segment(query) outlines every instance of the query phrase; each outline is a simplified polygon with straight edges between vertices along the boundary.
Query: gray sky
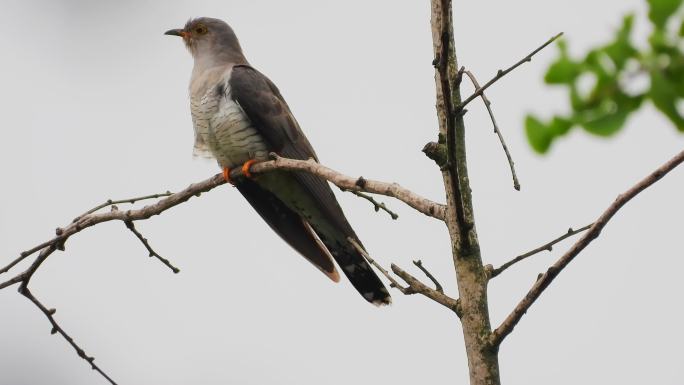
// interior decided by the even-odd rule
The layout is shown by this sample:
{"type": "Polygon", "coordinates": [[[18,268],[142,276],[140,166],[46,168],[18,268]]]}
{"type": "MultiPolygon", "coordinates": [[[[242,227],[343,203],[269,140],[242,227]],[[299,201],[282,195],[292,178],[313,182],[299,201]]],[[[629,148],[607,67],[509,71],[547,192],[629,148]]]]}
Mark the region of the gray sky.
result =
{"type": "MultiPolygon", "coordinates": [[[[192,133],[187,94],[192,59],[178,39],[161,35],[168,29],[182,26],[190,16],[210,16],[225,19],[234,27],[251,62],[279,86],[324,164],[349,174],[397,182],[435,200],[444,201],[439,170],[419,150],[437,135],[428,1],[119,1],[2,1],[0,80],[0,170],[6,187],[0,193],[0,253],[4,262],[51,236],[55,228],[103,200],[180,189],[219,171],[213,162],[192,159],[192,133]]],[[[121,223],[103,224],[71,238],[65,252],[53,255],[31,282],[34,293],[49,307],[55,307],[60,324],[121,384],[232,384],[467,383],[467,369],[460,324],[447,310],[421,297],[394,294],[394,306],[378,309],[368,305],[345,280],[335,286],[271,232],[234,189],[224,186],[137,226],[157,249],[183,270],[176,276],[151,258],[121,223]]],[[[501,380],[507,384],[645,383],[676,384],[682,377],[680,345],[684,342],[681,272],[684,268],[682,233],[684,170],[680,168],[624,208],[596,241],[547,290],[501,347],[501,380]]],[[[547,116],[566,107],[565,94],[541,84],[542,70],[555,54],[552,47],[496,85],[489,93],[498,120],[514,154],[523,192],[513,191],[505,159],[480,102],[471,106],[467,115],[469,158],[478,229],[485,263],[500,264],[573,228],[591,222],[616,196],[684,147],[684,138],[649,107],[639,113],[616,139],[607,141],[576,132],[559,142],[546,157],[535,156],[525,141],[522,125],[524,113],[534,111],[547,116]]],[[[627,10],[641,11],[638,31],[645,32],[643,0],[518,1],[455,2],[456,40],[460,62],[476,73],[482,82],[559,31],[565,32],[575,53],[607,38],[627,10]]],[[[32,304],[11,289],[0,292],[0,383],[9,385],[104,384],[59,336],[51,336],[48,321],[32,304]]],[[[382,198],[401,215],[397,222],[373,211],[366,201],[340,193],[339,198],[358,234],[378,261],[414,270],[410,261],[420,257],[453,296],[456,292],[446,228],[397,202],[382,198]]],[[[515,268],[489,285],[492,322],[497,326],[533,283],[536,276],[567,247],[568,242],[515,268]]]]}

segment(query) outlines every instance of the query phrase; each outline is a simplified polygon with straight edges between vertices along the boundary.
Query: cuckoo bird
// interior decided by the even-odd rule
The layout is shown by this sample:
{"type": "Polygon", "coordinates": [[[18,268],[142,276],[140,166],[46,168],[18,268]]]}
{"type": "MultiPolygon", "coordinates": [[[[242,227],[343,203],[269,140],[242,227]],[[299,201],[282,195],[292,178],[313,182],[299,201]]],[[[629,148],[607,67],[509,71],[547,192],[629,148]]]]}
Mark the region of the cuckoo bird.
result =
{"type": "Polygon", "coordinates": [[[227,180],[232,183],[273,230],[293,248],[336,283],[340,280],[333,258],[359,293],[368,301],[377,305],[389,304],[392,300],[387,290],[360,252],[349,242],[349,238],[361,243],[345,216],[327,181],[310,173],[278,170],[256,175],[248,173],[251,163],[268,160],[269,154],[273,152],[283,157],[304,160],[311,158],[318,161],[316,154],[277,87],[247,61],[235,33],[227,23],[217,19],[202,17],[188,21],[184,28],[168,30],[165,35],[181,36],[194,60],[190,83],[190,105],[195,137],[193,154],[216,159],[227,180]],[[233,181],[229,178],[230,168],[241,167],[246,178],[233,181]]]}

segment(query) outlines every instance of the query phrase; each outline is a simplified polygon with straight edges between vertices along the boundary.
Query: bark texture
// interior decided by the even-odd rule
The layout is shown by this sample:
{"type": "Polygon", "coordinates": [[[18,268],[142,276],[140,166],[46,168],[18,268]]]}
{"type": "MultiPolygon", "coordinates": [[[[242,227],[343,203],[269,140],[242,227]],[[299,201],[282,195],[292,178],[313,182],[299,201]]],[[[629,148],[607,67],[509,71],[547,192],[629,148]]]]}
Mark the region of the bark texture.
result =
{"type": "Polygon", "coordinates": [[[447,164],[441,168],[446,194],[447,206],[445,221],[449,232],[460,300],[461,320],[468,360],[470,381],[470,385],[499,385],[500,381],[497,350],[490,343],[491,329],[487,299],[487,276],[482,261],[475,226],[471,193],[467,170],[465,139],[465,128],[462,114],[459,107],[461,100],[458,84],[460,79],[454,45],[451,6],[451,0],[431,0],[431,20],[434,55],[437,107],[440,135],[446,139],[447,164]]]}

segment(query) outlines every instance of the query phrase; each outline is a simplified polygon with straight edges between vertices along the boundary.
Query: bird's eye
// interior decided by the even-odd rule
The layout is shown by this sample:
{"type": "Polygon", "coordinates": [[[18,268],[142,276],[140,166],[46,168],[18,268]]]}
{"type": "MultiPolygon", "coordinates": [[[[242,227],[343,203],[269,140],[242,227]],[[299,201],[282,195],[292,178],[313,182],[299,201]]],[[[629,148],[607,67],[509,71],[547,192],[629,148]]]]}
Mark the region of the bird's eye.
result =
{"type": "Polygon", "coordinates": [[[201,25],[199,26],[198,26],[194,29],[195,33],[199,35],[203,35],[207,33],[208,31],[208,30],[205,26],[201,25]]]}

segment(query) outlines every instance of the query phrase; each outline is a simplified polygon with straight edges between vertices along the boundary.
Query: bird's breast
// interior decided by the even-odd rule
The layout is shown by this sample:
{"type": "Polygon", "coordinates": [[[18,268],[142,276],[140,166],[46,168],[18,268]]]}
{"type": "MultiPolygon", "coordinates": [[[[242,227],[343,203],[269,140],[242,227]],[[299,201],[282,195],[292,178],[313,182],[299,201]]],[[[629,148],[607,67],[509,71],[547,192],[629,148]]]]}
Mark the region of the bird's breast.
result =
{"type": "Polygon", "coordinates": [[[209,87],[200,94],[191,95],[191,109],[195,133],[195,148],[194,153],[200,155],[206,154],[216,158],[221,167],[231,168],[238,166],[251,159],[262,160],[268,159],[268,149],[263,138],[238,103],[232,99],[228,73],[221,81],[209,87]]]}

